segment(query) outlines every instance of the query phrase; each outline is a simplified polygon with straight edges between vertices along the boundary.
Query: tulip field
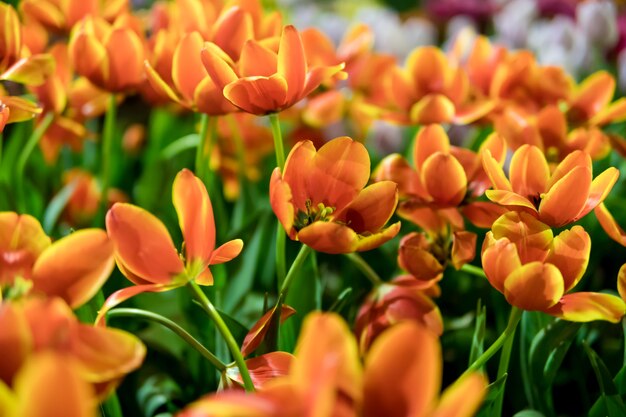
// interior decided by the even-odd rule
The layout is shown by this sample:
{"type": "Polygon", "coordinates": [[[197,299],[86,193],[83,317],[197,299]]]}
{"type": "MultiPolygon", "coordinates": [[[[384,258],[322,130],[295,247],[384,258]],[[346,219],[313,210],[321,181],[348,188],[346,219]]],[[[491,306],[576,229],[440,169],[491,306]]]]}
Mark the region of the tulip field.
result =
{"type": "Polygon", "coordinates": [[[13,0],[0,2],[0,417],[626,417],[626,5],[620,0],[395,0],[358,2],[282,0],[13,0]]]}

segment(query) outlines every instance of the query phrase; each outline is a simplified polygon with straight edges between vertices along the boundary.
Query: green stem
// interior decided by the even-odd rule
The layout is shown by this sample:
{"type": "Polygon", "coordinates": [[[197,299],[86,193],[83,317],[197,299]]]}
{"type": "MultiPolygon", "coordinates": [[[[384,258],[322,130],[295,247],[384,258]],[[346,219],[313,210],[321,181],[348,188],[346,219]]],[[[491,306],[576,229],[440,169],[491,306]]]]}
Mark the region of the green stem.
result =
{"type": "Polygon", "coordinates": [[[211,363],[220,372],[224,372],[226,368],[225,364],[221,362],[218,358],[183,328],[168,318],[152,312],[133,308],[117,308],[110,311],[106,314],[110,317],[132,317],[139,318],[157,323],[167,328],[176,334],[211,363]]]}
{"type": "MultiPolygon", "coordinates": [[[[511,335],[504,343],[500,357],[497,375],[496,381],[499,379],[508,372],[508,369],[513,345],[514,339],[515,330],[516,326],[515,326],[511,335]]],[[[504,381],[503,386],[494,402],[492,409],[495,416],[500,417],[502,413],[502,408],[506,381],[504,381]]],[[[517,310],[520,311],[518,321],[521,316],[521,310],[517,310]]],[[[514,309],[516,307],[511,307],[514,309]]],[[[509,323],[510,326],[510,320],[509,323]]]]}
{"type": "MultiPolygon", "coordinates": [[[[470,365],[463,375],[465,375],[479,370],[504,344],[510,340],[509,344],[511,344],[518,324],[522,315],[522,310],[513,306],[510,313],[508,324],[504,331],[489,348],[470,365]]],[[[510,356],[510,346],[508,355],[510,356]]],[[[507,368],[508,366],[508,358],[507,360],[507,368]]]]}
{"type": "Polygon", "coordinates": [[[118,397],[115,391],[113,391],[101,405],[101,410],[103,417],[123,417],[123,413],[121,407],[118,397]]]}
{"type": "MultiPolygon", "coordinates": [[[[206,114],[202,113],[200,119],[199,138],[199,142],[198,146],[196,150],[195,165],[195,175],[205,182],[205,170],[208,165],[208,158],[211,156],[207,156],[206,151],[207,143],[207,139],[209,128],[210,116],[206,114]]],[[[213,141],[209,139],[209,143],[213,141]]]]}
{"type": "Polygon", "coordinates": [[[108,194],[111,183],[111,173],[113,166],[114,143],[115,137],[115,127],[117,108],[117,103],[115,95],[110,94],[107,111],[105,117],[102,138],[102,154],[101,177],[100,213],[98,217],[98,222],[102,225],[108,202],[108,194]]]}
{"type": "Polygon", "coordinates": [[[279,300],[284,300],[294,278],[309,254],[313,250],[306,245],[302,245],[302,246],[299,252],[291,266],[287,274],[285,279],[282,283],[279,294],[279,300]]]}
{"type": "Polygon", "coordinates": [[[346,254],[346,257],[353,262],[356,267],[362,272],[375,287],[381,285],[384,281],[380,277],[374,270],[359,254],[355,253],[346,254]]]}
{"type": "Polygon", "coordinates": [[[284,167],[285,163],[285,154],[284,147],[280,125],[278,113],[273,113],[269,115],[269,116],[274,142],[276,161],[277,165],[282,171],[284,167]]]}
{"type": "Polygon", "coordinates": [[[244,359],[237,343],[232,334],[220,315],[206,295],[195,281],[190,281],[187,285],[194,295],[196,299],[215,324],[218,330],[224,339],[235,362],[238,368],[244,384],[244,387],[247,392],[253,392],[255,389],[244,359]]]}
{"type": "Polygon", "coordinates": [[[16,164],[16,173],[15,177],[18,196],[18,206],[20,212],[25,212],[26,208],[24,198],[25,198],[24,181],[24,173],[27,161],[45,133],[50,126],[54,119],[54,113],[48,112],[43,118],[37,127],[30,136],[22,150],[21,154],[20,154],[16,164]]]}
{"type": "Polygon", "coordinates": [[[469,264],[464,264],[461,268],[461,270],[470,274],[473,275],[483,278],[487,278],[482,268],[469,264]]]}

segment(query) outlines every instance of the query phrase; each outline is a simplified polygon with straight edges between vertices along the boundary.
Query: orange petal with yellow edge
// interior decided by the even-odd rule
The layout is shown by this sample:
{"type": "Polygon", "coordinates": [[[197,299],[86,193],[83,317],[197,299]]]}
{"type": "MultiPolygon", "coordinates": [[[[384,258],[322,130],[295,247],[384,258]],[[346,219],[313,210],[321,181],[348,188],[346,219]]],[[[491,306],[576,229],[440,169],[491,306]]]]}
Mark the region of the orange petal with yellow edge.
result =
{"type": "Polygon", "coordinates": [[[341,392],[356,404],[360,404],[363,397],[362,386],[363,375],[356,340],[345,322],[338,315],[331,313],[319,313],[315,312],[308,315],[304,320],[295,350],[297,360],[293,362],[290,372],[293,383],[297,386],[309,388],[309,392],[318,394],[315,403],[311,405],[311,410],[332,406],[327,399],[334,397],[336,389],[341,392]]]}
{"type": "Polygon", "coordinates": [[[570,152],[557,166],[553,172],[547,185],[547,189],[551,189],[555,183],[562,179],[566,175],[576,168],[581,166],[584,167],[588,167],[591,171],[592,167],[592,161],[589,154],[580,150],[575,150],[577,151],[570,152]]]}
{"type": "Polygon", "coordinates": [[[224,97],[222,90],[216,86],[212,78],[207,75],[198,85],[196,88],[193,99],[197,111],[203,113],[210,115],[223,115],[237,112],[238,110],[235,106],[224,97]]]}
{"type": "Polygon", "coordinates": [[[626,246],[626,232],[619,226],[614,218],[603,203],[602,203],[594,209],[594,213],[604,231],[606,232],[609,237],[623,246],[626,246]]]}
{"type": "Polygon", "coordinates": [[[595,126],[602,126],[606,124],[613,123],[618,123],[624,121],[626,118],[626,98],[620,98],[610,105],[598,113],[590,120],[589,124],[595,126]]]}
{"type": "Polygon", "coordinates": [[[428,196],[421,183],[420,177],[404,158],[398,154],[393,154],[384,158],[376,169],[374,175],[374,181],[390,180],[398,184],[399,197],[416,197],[426,201],[428,196]]]}
{"type": "Polygon", "coordinates": [[[274,75],[270,77],[264,77],[258,76],[239,79],[227,85],[224,89],[224,96],[232,103],[244,111],[257,115],[265,115],[270,113],[277,112],[284,109],[286,104],[288,86],[286,81],[281,75],[274,75]]]}
{"type": "Polygon", "coordinates": [[[493,202],[500,205],[505,206],[511,209],[523,210],[536,215],[537,210],[531,201],[527,198],[511,191],[497,189],[492,190],[486,190],[485,193],[486,197],[493,202]]]}
{"type": "Polygon", "coordinates": [[[412,322],[403,322],[389,329],[374,341],[365,360],[363,417],[383,416],[394,417],[417,416],[425,415],[434,405],[441,386],[442,362],[441,349],[437,335],[427,329],[412,322]],[[414,390],[418,385],[420,390],[414,390]]]}
{"type": "Polygon", "coordinates": [[[287,83],[288,89],[287,102],[293,102],[299,99],[305,87],[307,68],[307,64],[301,38],[295,27],[291,25],[288,25],[283,28],[278,52],[277,73],[283,77],[287,83]]]}
{"type": "Polygon", "coordinates": [[[119,27],[112,30],[106,41],[106,45],[109,70],[107,84],[107,90],[112,91],[120,91],[137,88],[144,80],[144,71],[143,64],[145,57],[144,47],[142,42],[138,35],[133,30],[128,27],[119,27]]]}
{"type": "Polygon", "coordinates": [[[578,166],[554,184],[547,193],[543,197],[538,209],[541,220],[546,223],[552,226],[557,227],[563,226],[578,219],[578,216],[585,207],[590,190],[592,181],[592,176],[591,171],[588,167],[578,166]]]}
{"type": "Polygon", "coordinates": [[[591,246],[591,238],[581,226],[574,226],[573,228],[562,232],[554,238],[552,248],[548,256],[545,261],[554,265],[560,270],[564,280],[564,292],[568,292],[577,284],[584,274],[588,265],[591,246]]]}
{"type": "Polygon", "coordinates": [[[179,42],[175,50],[172,60],[172,79],[177,89],[187,101],[193,101],[196,88],[206,76],[206,71],[202,64],[200,52],[202,50],[204,42],[201,35],[197,32],[192,32],[185,35],[179,42]]]}
{"type": "Polygon", "coordinates": [[[615,85],[615,80],[607,71],[598,71],[588,77],[580,84],[577,92],[575,93],[570,101],[570,108],[568,111],[568,116],[578,122],[586,121],[606,107],[612,98],[614,93],[615,85]]]}
{"type": "Polygon", "coordinates": [[[56,296],[63,298],[72,308],[76,308],[91,299],[104,283],[111,273],[114,265],[113,252],[113,245],[109,240],[105,232],[99,229],[84,229],[76,232],[55,242],[43,252],[34,265],[32,278],[34,291],[42,292],[51,297],[56,296]]]}
{"type": "Polygon", "coordinates": [[[378,247],[392,239],[399,233],[401,224],[400,222],[397,222],[388,226],[388,227],[373,234],[359,235],[356,247],[356,251],[360,252],[363,251],[368,251],[378,247]]]}
{"type": "Polygon", "coordinates": [[[516,150],[511,160],[509,176],[512,188],[516,193],[529,198],[539,198],[542,193],[546,192],[547,188],[547,184],[550,176],[550,170],[546,159],[542,151],[537,147],[528,145],[524,145],[516,150]]]}
{"type": "Polygon", "coordinates": [[[0,75],[0,80],[5,80],[32,86],[38,86],[44,83],[49,76],[54,72],[54,62],[53,57],[49,54],[39,54],[24,58],[21,59],[0,75]]]}
{"type": "Polygon", "coordinates": [[[382,181],[370,185],[365,188],[342,210],[335,214],[334,221],[340,221],[345,223],[358,234],[365,234],[377,232],[380,229],[387,223],[393,214],[397,205],[398,197],[397,184],[391,181],[382,181]]]}
{"type": "Polygon", "coordinates": [[[543,311],[555,305],[562,298],[564,291],[564,286],[562,274],[557,267],[549,263],[531,262],[520,267],[512,271],[504,280],[504,294],[508,302],[512,305],[524,310],[533,311],[543,311]]]}
{"type": "Polygon", "coordinates": [[[146,77],[150,85],[153,89],[159,96],[166,97],[174,102],[187,106],[191,104],[182,100],[177,94],[162,78],[157,72],[149,63],[148,61],[144,61],[144,66],[146,77]]]}
{"type": "Polygon", "coordinates": [[[452,101],[445,96],[440,94],[429,94],[421,98],[421,99],[410,108],[410,118],[412,122],[419,124],[446,123],[450,122],[454,119],[455,113],[455,107],[452,101]]]}
{"type": "MultiPolygon", "coordinates": [[[[241,347],[241,352],[244,357],[249,355],[260,345],[269,329],[269,325],[271,325],[271,321],[276,311],[276,305],[275,307],[265,313],[252,327],[246,335],[241,347]]],[[[296,310],[287,305],[283,304],[281,309],[280,320],[281,323],[296,313],[296,310]]]]}
{"type": "Polygon", "coordinates": [[[475,416],[487,393],[487,380],[485,376],[477,372],[466,375],[460,378],[443,392],[440,402],[429,417],[470,417],[475,416]]]}
{"type": "Polygon", "coordinates": [[[456,106],[455,114],[452,120],[453,123],[459,125],[465,125],[476,121],[487,115],[495,108],[496,104],[494,101],[488,100],[480,100],[474,102],[456,106]]]}
{"type": "Polygon", "coordinates": [[[345,67],[344,63],[331,66],[320,66],[311,68],[307,73],[305,79],[305,84],[303,89],[298,96],[290,95],[289,105],[293,105],[296,102],[312,93],[316,89],[320,86],[320,84],[332,78],[339,80],[345,80],[347,77],[347,72],[342,71],[345,67]]]}
{"type": "Polygon", "coordinates": [[[233,63],[228,56],[220,47],[213,43],[206,42],[200,53],[202,62],[207,72],[214,82],[218,89],[224,90],[222,89],[230,83],[235,81],[239,78],[229,63],[233,63]]]}
{"type": "Polygon", "coordinates": [[[623,300],[626,301],[626,264],[625,264],[620,267],[620,268],[617,279],[617,286],[618,292],[623,300]]]}
{"type": "Polygon", "coordinates": [[[544,261],[552,244],[553,238],[553,233],[551,228],[534,217],[526,213],[521,212],[508,212],[499,218],[492,226],[493,236],[497,239],[505,237],[517,246],[519,255],[522,263],[527,263],[533,261],[544,261]]]}
{"type": "Polygon", "coordinates": [[[209,265],[215,265],[227,262],[233,259],[238,256],[241,252],[243,248],[243,241],[240,239],[233,239],[223,244],[217,248],[212,252],[211,256],[208,261],[209,265]]]}
{"type": "Polygon", "coordinates": [[[467,190],[467,178],[462,165],[451,154],[436,153],[425,159],[421,172],[421,177],[422,183],[432,199],[432,203],[442,207],[451,206],[456,206],[462,202],[465,197],[467,190]]]}
{"type": "Polygon", "coordinates": [[[499,217],[507,212],[506,208],[493,203],[480,201],[476,201],[460,207],[464,217],[468,219],[474,226],[481,228],[490,228],[499,217]]]}
{"type": "Polygon", "coordinates": [[[450,154],[450,145],[448,135],[440,124],[432,124],[423,127],[418,132],[415,137],[413,156],[415,166],[418,172],[420,172],[425,161],[428,158],[435,153],[450,154]]]}
{"type": "Polygon", "coordinates": [[[43,416],[53,414],[66,417],[97,417],[98,404],[93,388],[84,378],[79,365],[71,358],[50,352],[46,352],[35,356],[26,363],[19,373],[14,384],[14,389],[18,399],[16,415],[23,416],[43,416]],[[32,401],[35,397],[38,401],[32,401]]]}
{"type": "Polygon", "coordinates": [[[505,238],[499,239],[494,239],[492,232],[488,232],[484,240],[481,257],[482,261],[482,266],[486,276],[493,287],[504,294],[504,283],[506,279],[512,272],[521,267],[521,262],[515,244],[505,238]]]}
{"type": "Polygon", "coordinates": [[[482,160],[483,168],[487,174],[493,186],[494,190],[513,191],[511,184],[504,173],[502,166],[498,162],[491,154],[490,149],[485,149],[482,153],[482,160]]]}
{"type": "Polygon", "coordinates": [[[254,33],[254,24],[250,14],[241,7],[234,6],[221,13],[219,17],[213,26],[213,42],[221,48],[224,52],[228,54],[233,61],[238,61],[244,45],[247,40],[255,38],[254,33]]]}
{"type": "Polygon", "coordinates": [[[451,262],[455,269],[459,270],[463,265],[472,261],[476,255],[476,246],[477,236],[475,233],[466,231],[458,231],[453,233],[453,238],[451,254],[451,262]]]}
{"type": "Polygon", "coordinates": [[[612,295],[599,293],[587,292],[578,292],[564,295],[556,305],[544,312],[565,320],[577,322],[587,322],[597,320],[602,320],[614,323],[618,323],[626,313],[626,304],[623,299],[612,295]]]}
{"type": "Polygon", "coordinates": [[[359,238],[356,232],[346,225],[332,222],[325,222],[317,221],[301,229],[297,235],[298,240],[315,250],[321,252],[333,254],[350,253],[356,251],[359,238]]]}
{"type": "Polygon", "coordinates": [[[406,68],[407,72],[413,79],[417,90],[423,93],[436,93],[441,92],[446,87],[448,79],[450,75],[449,65],[446,57],[441,50],[435,47],[430,46],[417,48],[406,57],[406,68]]]}
{"type": "Polygon", "coordinates": [[[178,254],[167,229],[159,219],[142,208],[127,203],[116,203],[108,212],[106,218],[106,226],[109,237],[113,243],[117,260],[122,263],[132,273],[149,282],[158,283],[170,283],[175,276],[184,272],[184,265],[178,254]]]}
{"type": "MultiPolygon", "coordinates": [[[[241,52],[241,56],[238,67],[239,71],[241,77],[247,77],[260,76],[269,77],[277,73],[277,56],[275,52],[257,42],[250,38],[245,44],[241,52]]],[[[286,84],[289,84],[288,79],[286,84]]]]}
{"type": "Polygon", "coordinates": [[[577,219],[581,218],[587,214],[605,199],[617,181],[619,176],[619,170],[614,167],[609,167],[592,181],[589,193],[585,206],[577,216],[577,219]]]}
{"type": "Polygon", "coordinates": [[[32,268],[36,260],[50,244],[50,238],[46,235],[38,221],[33,217],[27,214],[19,215],[14,212],[0,212],[0,284],[12,284],[14,279],[18,276],[22,276],[26,278],[30,278],[32,268]]]}
{"type": "MultiPolygon", "coordinates": [[[[276,167],[273,173],[270,182],[270,201],[272,209],[288,235],[294,240],[296,232],[293,228],[295,212],[292,193],[290,185],[285,181],[283,179],[280,172],[280,168],[276,167]]],[[[305,196],[302,186],[299,190],[302,195],[305,196]]],[[[304,206],[304,200],[301,205],[304,206]]],[[[303,206],[301,209],[305,209],[303,206]]]]}
{"type": "Polygon", "coordinates": [[[178,216],[180,228],[182,232],[185,244],[186,259],[188,263],[197,260],[207,263],[215,247],[215,224],[212,206],[205,184],[188,169],[183,169],[175,177],[172,188],[172,200],[178,216]]]}

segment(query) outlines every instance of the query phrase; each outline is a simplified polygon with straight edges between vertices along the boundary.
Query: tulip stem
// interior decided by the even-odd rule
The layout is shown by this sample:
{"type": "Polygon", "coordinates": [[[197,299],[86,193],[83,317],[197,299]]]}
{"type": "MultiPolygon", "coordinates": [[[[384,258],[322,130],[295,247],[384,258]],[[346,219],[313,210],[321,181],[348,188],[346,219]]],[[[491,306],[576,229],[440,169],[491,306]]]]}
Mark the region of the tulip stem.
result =
{"type": "MultiPolygon", "coordinates": [[[[508,368],[508,363],[515,332],[522,315],[522,310],[516,307],[512,306],[507,326],[504,331],[489,348],[470,365],[463,375],[464,375],[477,371],[501,348],[506,344],[508,351],[509,352],[503,351],[501,358],[501,366],[504,366],[503,360],[506,360],[506,367],[508,368]]],[[[497,376],[501,376],[499,371],[497,376]]]]}
{"type": "Polygon", "coordinates": [[[190,281],[187,285],[194,295],[196,299],[215,324],[218,330],[224,339],[233,358],[238,368],[243,381],[245,390],[248,392],[254,392],[255,389],[247,367],[245,361],[237,343],[229,329],[220,315],[206,295],[195,281],[190,281]]]}
{"type": "MultiPolygon", "coordinates": [[[[282,288],[286,278],[286,262],[285,258],[286,242],[286,236],[284,231],[280,222],[278,222],[276,237],[276,256],[275,261],[278,284],[278,288],[282,288]]],[[[274,142],[276,162],[281,171],[283,170],[285,162],[285,155],[280,123],[278,113],[272,113],[269,116],[274,142]]]]}
{"type": "Polygon", "coordinates": [[[282,171],[285,164],[285,154],[284,147],[280,125],[278,113],[273,113],[269,115],[269,117],[274,141],[276,160],[277,165],[282,171]]]}
{"type": "Polygon", "coordinates": [[[351,260],[356,267],[367,277],[374,287],[381,285],[383,281],[373,268],[357,253],[350,253],[345,256],[351,260]]]}
{"type": "Polygon", "coordinates": [[[24,173],[27,161],[47,130],[50,126],[54,119],[54,113],[49,111],[43,118],[37,127],[30,136],[25,145],[17,161],[16,166],[15,178],[16,180],[16,187],[18,194],[17,202],[19,211],[22,213],[26,212],[24,181],[24,173]]]}
{"type": "Polygon", "coordinates": [[[484,278],[487,278],[483,269],[479,267],[469,264],[464,264],[461,268],[461,270],[470,274],[473,275],[484,278]]]}
{"type": "Polygon", "coordinates": [[[211,120],[216,118],[211,118],[209,115],[202,113],[200,118],[199,139],[199,143],[196,150],[195,165],[195,174],[208,186],[205,174],[209,163],[210,155],[212,153],[213,143],[213,130],[211,120]],[[208,137],[210,133],[211,137],[209,139],[208,137]]]}
{"type": "Polygon", "coordinates": [[[101,192],[99,214],[97,220],[98,224],[104,224],[104,217],[107,209],[108,201],[108,194],[111,182],[111,171],[113,164],[112,160],[114,151],[115,125],[117,109],[117,103],[115,95],[111,93],[109,100],[104,122],[102,137],[101,192]]]}
{"type": "MultiPolygon", "coordinates": [[[[517,324],[521,316],[522,310],[517,309],[515,306],[511,308],[517,310],[519,317],[518,317],[510,337],[508,337],[504,343],[500,357],[496,380],[498,380],[508,372],[508,370],[514,339],[514,335],[517,324]]],[[[495,416],[500,417],[502,413],[502,408],[506,381],[504,381],[502,388],[494,402],[492,410],[495,416]]],[[[514,313],[512,309],[509,324],[511,324],[511,319],[514,313]]]]}
{"type": "Polygon", "coordinates": [[[226,368],[225,364],[221,362],[218,358],[183,328],[173,321],[161,315],[148,311],[132,308],[117,308],[110,311],[106,314],[110,317],[134,317],[157,323],[167,328],[176,334],[205,358],[220,372],[224,372],[226,368]]]}

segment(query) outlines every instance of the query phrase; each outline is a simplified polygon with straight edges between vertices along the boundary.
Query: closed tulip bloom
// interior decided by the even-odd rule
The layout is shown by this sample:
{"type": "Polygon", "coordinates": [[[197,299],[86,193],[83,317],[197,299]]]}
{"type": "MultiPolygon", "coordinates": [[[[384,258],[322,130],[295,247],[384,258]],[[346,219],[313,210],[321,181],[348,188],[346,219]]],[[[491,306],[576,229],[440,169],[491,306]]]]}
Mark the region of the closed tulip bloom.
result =
{"type": "Polygon", "coordinates": [[[317,151],[311,141],[300,141],[290,152],[283,171],[279,168],[274,169],[270,184],[270,202],[276,215],[291,239],[298,240],[316,250],[328,253],[346,253],[369,250],[379,246],[394,237],[400,229],[400,222],[384,227],[393,214],[397,203],[397,185],[390,181],[382,181],[366,187],[370,174],[370,160],[366,149],[362,144],[347,137],[332,139],[317,151]]]}
{"type": "Polygon", "coordinates": [[[602,320],[617,322],[626,314],[626,304],[618,297],[606,294],[589,292],[567,293],[575,287],[584,275],[589,259],[591,240],[586,231],[580,226],[575,226],[554,237],[550,227],[526,212],[509,212],[495,222],[491,231],[487,233],[482,250],[483,269],[492,286],[502,293],[510,304],[522,309],[532,311],[540,311],[566,320],[584,322],[595,320],[602,320]]]}
{"type": "Polygon", "coordinates": [[[509,170],[509,179],[505,175],[503,169],[489,153],[483,153],[483,165],[493,185],[493,190],[486,191],[487,197],[492,201],[513,210],[529,213],[543,222],[554,227],[560,227],[576,221],[586,215],[605,199],[619,177],[619,171],[613,167],[608,168],[594,179],[592,177],[592,164],[591,157],[583,151],[571,152],[552,172],[543,152],[537,146],[523,145],[514,153],[509,170]]]}
{"type": "Polygon", "coordinates": [[[261,115],[279,112],[290,107],[310,94],[325,80],[337,74],[343,69],[343,65],[309,67],[300,35],[294,26],[285,26],[282,32],[277,52],[261,43],[251,39],[244,44],[239,60],[236,64],[216,43],[206,43],[202,53],[202,61],[210,77],[231,103],[242,110],[252,114],[261,115]]]}
{"type": "Polygon", "coordinates": [[[112,92],[127,92],[137,89],[144,80],[144,70],[143,65],[145,54],[143,42],[140,37],[130,25],[128,18],[121,16],[112,24],[99,17],[88,16],[77,24],[73,30],[70,38],[69,51],[72,62],[76,72],[100,88],[112,92]]]}

